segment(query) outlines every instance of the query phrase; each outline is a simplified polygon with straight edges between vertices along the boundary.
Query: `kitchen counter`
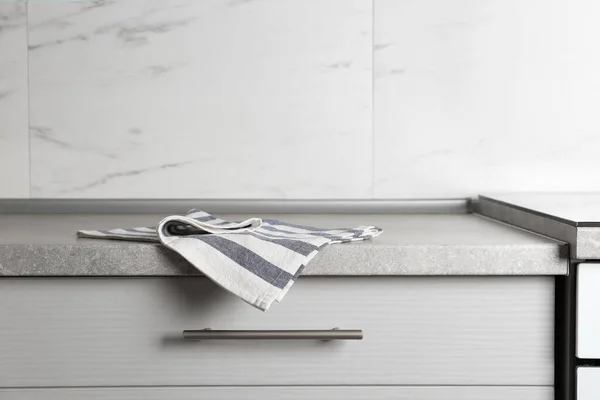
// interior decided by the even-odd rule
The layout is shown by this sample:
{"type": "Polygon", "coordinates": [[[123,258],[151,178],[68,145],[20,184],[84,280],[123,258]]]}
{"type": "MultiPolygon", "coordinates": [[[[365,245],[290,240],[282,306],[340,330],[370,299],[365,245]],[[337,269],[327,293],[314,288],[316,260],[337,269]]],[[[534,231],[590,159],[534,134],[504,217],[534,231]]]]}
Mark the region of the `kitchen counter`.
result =
{"type": "Polygon", "coordinates": [[[567,244],[478,215],[463,213],[446,214],[354,213],[267,214],[245,210],[243,215],[214,212],[219,217],[238,221],[251,215],[328,228],[374,225],[384,228],[383,234],[370,241],[331,245],[323,249],[304,270],[302,274],[334,278],[302,278],[281,303],[262,313],[211,282],[181,257],[157,243],[76,238],[78,229],[105,229],[154,225],[168,214],[156,210],[151,214],[35,214],[0,214],[0,303],[12,306],[0,308],[0,355],[0,394],[13,400],[69,396],[65,391],[86,388],[89,399],[106,399],[125,395],[132,399],[147,399],[144,387],[152,387],[163,399],[182,397],[172,388],[196,388],[190,398],[232,398],[232,388],[243,388],[250,398],[348,398],[345,387],[367,387],[358,397],[377,398],[382,387],[391,389],[380,398],[429,398],[446,396],[431,392],[432,388],[461,388],[454,397],[463,398],[474,389],[473,398],[493,399],[516,397],[529,400],[552,400],[556,371],[564,364],[555,342],[557,336],[555,310],[564,310],[554,299],[569,299],[559,293],[568,271],[567,244]],[[328,334],[334,327],[363,331],[362,341],[267,340],[268,331],[321,330],[328,334]],[[250,330],[263,339],[254,341],[184,340],[181,331],[212,328],[213,333],[250,330]],[[314,394],[314,387],[327,392],[314,394]]]}
{"type": "MultiPolygon", "coordinates": [[[[304,270],[303,275],[566,275],[568,270],[567,247],[565,243],[527,232],[474,214],[378,214],[320,214],[304,214],[268,215],[261,214],[257,216],[328,228],[375,225],[383,228],[385,233],[371,241],[332,245],[322,250],[304,270]]],[[[161,220],[164,215],[150,214],[101,215],[87,214],[26,214],[0,214],[0,276],[176,276],[197,275],[201,274],[180,256],[158,244],[76,238],[77,229],[108,229],[120,227],[150,226],[161,220]]],[[[243,219],[249,215],[218,215],[231,220],[243,219]]]]}
{"type": "Polygon", "coordinates": [[[600,214],[599,210],[600,200],[600,193],[528,193],[507,193],[480,195],[477,206],[479,212],[484,215],[522,228],[564,241],[570,244],[570,256],[575,259],[600,259],[600,214]]]}

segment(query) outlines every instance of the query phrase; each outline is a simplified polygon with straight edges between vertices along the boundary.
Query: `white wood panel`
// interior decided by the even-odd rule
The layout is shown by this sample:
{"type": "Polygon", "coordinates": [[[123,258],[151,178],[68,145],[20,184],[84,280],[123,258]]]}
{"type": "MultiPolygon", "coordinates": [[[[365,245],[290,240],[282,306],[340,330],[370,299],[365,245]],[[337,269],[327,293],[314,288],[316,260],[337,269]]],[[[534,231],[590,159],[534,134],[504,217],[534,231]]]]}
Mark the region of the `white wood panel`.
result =
{"type": "Polygon", "coordinates": [[[600,358],[600,264],[588,263],[578,265],[577,280],[577,326],[576,355],[581,358],[600,358]]]}
{"type": "Polygon", "coordinates": [[[357,277],[306,278],[298,282],[282,303],[263,314],[203,278],[54,278],[20,278],[0,280],[0,318],[3,324],[0,337],[0,387],[71,386],[215,385],[395,384],[510,385],[552,385],[553,378],[553,279],[540,277],[449,277],[445,278],[357,277]],[[346,342],[284,341],[224,341],[182,342],[181,330],[206,328],[221,329],[329,329],[335,327],[364,330],[365,340],[346,342]]]}
{"type": "Polygon", "coordinates": [[[400,400],[553,400],[553,387],[441,387],[436,387],[206,387],[166,388],[162,387],[148,388],[125,388],[19,389],[0,390],[0,397],[4,400],[176,400],[196,400],[200,399],[221,400],[304,400],[309,399],[332,400],[387,400],[391,399],[400,400]]]}
{"type": "Polygon", "coordinates": [[[600,368],[584,367],[579,367],[577,370],[577,400],[596,400],[600,398],[600,368]]]}

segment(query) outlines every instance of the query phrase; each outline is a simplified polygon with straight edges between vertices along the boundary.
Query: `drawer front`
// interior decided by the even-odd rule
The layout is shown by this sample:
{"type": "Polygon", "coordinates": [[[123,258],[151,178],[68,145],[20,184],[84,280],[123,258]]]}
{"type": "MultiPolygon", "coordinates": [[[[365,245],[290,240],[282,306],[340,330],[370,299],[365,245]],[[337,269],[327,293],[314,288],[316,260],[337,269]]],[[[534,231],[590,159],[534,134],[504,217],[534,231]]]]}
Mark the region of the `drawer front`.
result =
{"type": "Polygon", "coordinates": [[[547,387],[221,387],[199,388],[158,388],[125,388],[21,389],[0,390],[0,397],[4,400],[169,400],[198,400],[202,399],[219,400],[304,400],[308,399],[331,400],[390,400],[521,400],[553,400],[553,387],[547,387]]]}
{"type": "Polygon", "coordinates": [[[429,384],[470,385],[551,385],[553,381],[553,279],[544,277],[466,277],[462,278],[376,277],[305,277],[294,286],[283,303],[275,306],[267,313],[260,312],[203,278],[58,278],[54,279],[34,278],[0,279],[0,319],[4,327],[0,332],[0,387],[13,387],[189,385],[429,384]],[[180,335],[184,329],[203,329],[209,327],[215,329],[364,329],[363,341],[266,340],[254,341],[183,341],[180,335]]]}
{"type": "Polygon", "coordinates": [[[579,264],[577,271],[577,319],[576,353],[579,358],[600,358],[600,264],[589,263],[579,264]]]}
{"type": "Polygon", "coordinates": [[[584,367],[579,367],[577,370],[577,400],[597,400],[600,396],[600,368],[584,367]]]}

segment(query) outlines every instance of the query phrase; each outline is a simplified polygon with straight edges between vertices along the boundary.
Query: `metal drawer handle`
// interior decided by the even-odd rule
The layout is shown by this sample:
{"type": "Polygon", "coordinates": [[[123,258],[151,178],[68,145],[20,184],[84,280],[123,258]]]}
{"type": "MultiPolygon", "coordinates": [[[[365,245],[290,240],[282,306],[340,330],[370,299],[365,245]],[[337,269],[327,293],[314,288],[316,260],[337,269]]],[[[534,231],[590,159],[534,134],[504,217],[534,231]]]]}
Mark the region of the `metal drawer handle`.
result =
{"type": "Polygon", "coordinates": [[[209,339],[214,340],[229,340],[233,339],[240,340],[265,340],[263,339],[274,340],[363,340],[363,330],[342,330],[338,328],[331,330],[214,330],[207,328],[203,330],[183,330],[183,339],[190,340],[205,340],[209,339]]]}

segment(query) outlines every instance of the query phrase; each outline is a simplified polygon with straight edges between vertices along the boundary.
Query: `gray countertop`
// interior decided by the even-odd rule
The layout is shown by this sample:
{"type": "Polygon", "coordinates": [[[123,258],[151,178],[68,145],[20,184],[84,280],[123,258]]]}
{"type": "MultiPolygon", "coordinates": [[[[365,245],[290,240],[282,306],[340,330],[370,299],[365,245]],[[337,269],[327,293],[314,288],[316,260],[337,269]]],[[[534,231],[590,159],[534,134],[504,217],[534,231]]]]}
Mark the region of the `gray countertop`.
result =
{"type": "Polygon", "coordinates": [[[570,244],[570,256],[575,259],[600,259],[600,193],[580,193],[576,192],[550,193],[523,193],[505,193],[480,195],[478,207],[480,213],[490,217],[519,227],[564,241],[570,244]]]}
{"type": "MultiPolygon", "coordinates": [[[[523,231],[483,217],[471,214],[443,214],[439,215],[415,214],[355,214],[351,215],[313,214],[288,214],[284,215],[254,215],[266,218],[273,218],[321,227],[351,227],[365,224],[381,226],[385,233],[371,241],[332,245],[322,250],[304,270],[303,275],[563,275],[567,273],[568,264],[565,245],[561,242],[523,231]]],[[[196,275],[201,274],[177,254],[157,244],[76,238],[75,232],[79,229],[104,229],[155,225],[164,215],[149,214],[125,215],[55,215],[32,214],[26,215],[0,215],[0,275],[7,276],[161,276],[196,275]]],[[[224,215],[226,219],[239,220],[249,215],[224,215]]]]}

